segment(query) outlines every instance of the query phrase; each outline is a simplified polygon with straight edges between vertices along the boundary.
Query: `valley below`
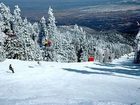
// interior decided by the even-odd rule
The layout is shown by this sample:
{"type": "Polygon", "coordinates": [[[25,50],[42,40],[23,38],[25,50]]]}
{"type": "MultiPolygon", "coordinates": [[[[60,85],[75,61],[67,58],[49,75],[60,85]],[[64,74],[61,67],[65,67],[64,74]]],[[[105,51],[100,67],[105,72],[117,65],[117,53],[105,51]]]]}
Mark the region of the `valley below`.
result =
{"type": "MultiPolygon", "coordinates": [[[[77,24],[81,26],[87,27],[93,29],[97,31],[108,31],[108,30],[120,32],[122,34],[127,38],[134,38],[137,33],[139,28],[137,25],[137,21],[140,21],[140,5],[111,5],[111,4],[107,6],[101,5],[91,6],[87,7],[77,8],[62,10],[54,10],[57,22],[57,25],[61,26],[64,25],[68,26],[71,25],[77,24]]],[[[28,12],[23,12],[24,15],[22,16],[28,17],[30,21],[35,22],[35,21],[39,21],[42,16],[48,17],[47,16],[47,9],[46,11],[38,12],[32,12],[34,11],[28,12]]]]}

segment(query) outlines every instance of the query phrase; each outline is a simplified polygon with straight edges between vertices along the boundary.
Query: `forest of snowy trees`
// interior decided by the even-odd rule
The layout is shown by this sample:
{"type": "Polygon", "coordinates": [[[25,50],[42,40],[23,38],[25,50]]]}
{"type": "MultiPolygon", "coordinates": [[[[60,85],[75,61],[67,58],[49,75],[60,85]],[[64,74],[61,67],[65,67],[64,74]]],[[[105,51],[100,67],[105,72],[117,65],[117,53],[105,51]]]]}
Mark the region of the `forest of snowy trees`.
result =
{"type": "Polygon", "coordinates": [[[20,9],[17,5],[12,13],[9,7],[2,3],[0,5],[0,61],[4,61],[6,58],[9,59],[30,60],[41,61],[41,60],[45,61],[66,62],[84,62],[88,61],[88,56],[92,56],[94,57],[96,61],[103,62],[111,62],[113,58],[114,59],[118,58],[125,54],[129,53],[132,51],[132,47],[130,45],[116,41],[117,39],[114,41],[107,41],[99,37],[93,37],[96,35],[87,35],[83,28],[77,25],[72,26],[74,27],[69,27],[69,28],[62,31],[56,25],[56,20],[53,13],[53,9],[50,7],[48,11],[48,19],[45,19],[45,17],[40,18],[40,22],[30,23],[27,18],[22,18],[20,9]]]}

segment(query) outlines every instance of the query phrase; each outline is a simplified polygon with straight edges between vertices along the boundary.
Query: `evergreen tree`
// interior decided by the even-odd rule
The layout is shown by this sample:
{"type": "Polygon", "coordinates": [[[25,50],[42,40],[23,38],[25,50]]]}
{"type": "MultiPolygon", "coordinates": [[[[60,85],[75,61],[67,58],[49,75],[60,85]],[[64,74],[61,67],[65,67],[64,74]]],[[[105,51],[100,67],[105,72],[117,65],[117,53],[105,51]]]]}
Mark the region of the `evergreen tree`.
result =
{"type": "Polygon", "coordinates": [[[86,36],[86,32],[84,31],[83,30],[80,26],[80,31],[81,37],[79,38],[80,42],[81,45],[80,45],[83,51],[83,52],[80,59],[82,60],[80,61],[85,61],[83,62],[88,61],[88,51],[87,46],[88,48],[88,42],[86,36]]]}
{"type": "Polygon", "coordinates": [[[21,17],[21,11],[19,7],[17,6],[19,5],[16,5],[14,11],[12,18],[11,25],[11,30],[13,30],[13,34],[15,34],[18,38],[21,36],[17,36],[19,32],[19,31],[23,26],[23,21],[21,17]]]}
{"type": "Polygon", "coordinates": [[[87,61],[88,59],[88,51],[87,46],[88,48],[88,42],[86,38],[86,34],[80,26],[80,29],[78,25],[74,25],[73,33],[74,31],[73,35],[74,34],[72,42],[73,43],[75,47],[75,51],[77,54],[77,61],[87,61]]]}
{"type": "Polygon", "coordinates": [[[23,22],[23,24],[20,28],[20,26],[17,27],[18,30],[16,34],[17,34],[18,38],[21,42],[23,46],[24,60],[41,60],[42,58],[41,53],[38,46],[37,47],[37,43],[33,40],[32,36],[34,36],[33,33],[34,35],[34,31],[32,27],[31,23],[28,22],[26,18],[25,18],[23,22]]]}
{"type": "Polygon", "coordinates": [[[47,28],[46,24],[46,20],[43,16],[40,21],[40,30],[39,35],[38,42],[40,46],[41,47],[45,46],[43,45],[45,40],[48,36],[47,28]]]}
{"type": "Polygon", "coordinates": [[[10,8],[5,5],[6,4],[0,3],[0,12],[2,15],[2,17],[5,22],[10,21],[12,15],[10,11],[10,8]]]}
{"type": "Polygon", "coordinates": [[[21,42],[19,41],[21,40],[17,40],[19,39],[15,36],[11,37],[7,37],[6,41],[5,42],[4,48],[5,50],[6,58],[11,59],[20,59],[20,60],[24,59],[24,58],[23,54],[24,56],[23,50],[23,46],[21,42]]]}
{"type": "Polygon", "coordinates": [[[0,14],[1,16],[0,17],[4,24],[2,25],[4,25],[2,29],[3,32],[6,33],[6,30],[10,30],[11,25],[10,24],[11,18],[12,20],[12,15],[10,11],[10,8],[5,5],[6,4],[0,3],[0,14]]]}
{"type": "Polygon", "coordinates": [[[68,32],[62,34],[61,32],[61,38],[60,49],[58,50],[60,50],[58,54],[58,61],[63,62],[76,62],[77,60],[76,52],[75,51],[74,47],[71,42],[72,41],[70,37],[70,33],[68,32]]]}
{"type": "Polygon", "coordinates": [[[0,61],[4,61],[6,58],[5,52],[4,49],[4,44],[6,37],[6,36],[2,31],[0,27],[0,61]]]}
{"type": "MultiPolygon", "coordinates": [[[[70,33],[70,32],[67,31],[64,35],[65,35],[65,43],[62,43],[62,46],[66,46],[64,47],[66,50],[65,54],[66,53],[67,54],[67,58],[68,60],[66,61],[71,62],[77,62],[77,57],[74,46],[72,43],[72,37],[70,33]]],[[[62,39],[64,39],[63,37],[62,39]]]]}
{"type": "Polygon", "coordinates": [[[96,41],[97,43],[97,39],[93,38],[93,36],[90,36],[89,38],[88,36],[88,48],[87,46],[88,51],[88,55],[94,57],[95,61],[96,59],[95,60],[96,57],[97,48],[96,41]]]}
{"type": "Polygon", "coordinates": [[[136,44],[135,51],[135,57],[134,62],[136,63],[140,63],[140,29],[135,39],[135,46],[136,44]]]}
{"type": "Polygon", "coordinates": [[[59,53],[61,36],[57,29],[57,27],[55,23],[56,23],[55,18],[53,13],[53,9],[50,7],[49,6],[48,15],[48,28],[47,26],[48,30],[48,37],[45,39],[51,41],[51,45],[48,49],[47,46],[45,49],[50,56],[48,57],[52,59],[49,59],[53,61],[58,61],[58,56],[57,58],[58,55],[57,54],[59,53]]]}
{"type": "Polygon", "coordinates": [[[34,35],[32,37],[33,40],[37,42],[38,42],[39,38],[38,40],[39,36],[39,33],[40,29],[39,28],[39,24],[38,23],[34,23],[32,27],[34,31],[34,35]]]}
{"type": "Polygon", "coordinates": [[[108,48],[107,47],[104,51],[104,56],[103,61],[104,63],[109,62],[110,62],[110,58],[111,60],[110,56],[110,52],[108,48]]]}
{"type": "Polygon", "coordinates": [[[22,24],[21,11],[19,7],[17,6],[19,5],[16,5],[14,11],[14,15],[13,19],[14,17],[14,21],[17,25],[21,25],[22,24]]]}
{"type": "Polygon", "coordinates": [[[55,38],[57,34],[56,20],[53,13],[53,9],[50,7],[49,6],[48,15],[48,30],[49,36],[47,37],[51,40],[55,39],[55,38]]]}

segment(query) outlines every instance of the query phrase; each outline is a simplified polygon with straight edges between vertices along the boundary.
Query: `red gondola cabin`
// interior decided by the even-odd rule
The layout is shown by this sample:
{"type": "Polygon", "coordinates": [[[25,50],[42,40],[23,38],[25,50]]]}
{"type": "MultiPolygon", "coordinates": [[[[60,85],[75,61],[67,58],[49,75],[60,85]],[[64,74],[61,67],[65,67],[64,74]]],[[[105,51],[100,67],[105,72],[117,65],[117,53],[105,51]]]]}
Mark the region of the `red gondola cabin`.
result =
{"type": "Polygon", "coordinates": [[[95,60],[93,56],[90,56],[88,59],[89,62],[94,62],[94,60],[95,60]]]}

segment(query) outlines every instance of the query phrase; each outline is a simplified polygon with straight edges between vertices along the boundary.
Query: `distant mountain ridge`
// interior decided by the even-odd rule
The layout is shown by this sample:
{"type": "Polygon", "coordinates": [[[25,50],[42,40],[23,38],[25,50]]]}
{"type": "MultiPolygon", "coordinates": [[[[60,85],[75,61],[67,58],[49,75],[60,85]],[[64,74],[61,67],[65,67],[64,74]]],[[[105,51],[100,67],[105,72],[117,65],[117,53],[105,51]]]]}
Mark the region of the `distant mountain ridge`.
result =
{"type": "Polygon", "coordinates": [[[21,7],[23,15],[21,16],[26,17],[32,22],[39,21],[42,16],[48,17],[47,16],[47,10],[49,6],[52,6],[55,10],[55,14],[57,22],[57,25],[72,25],[77,24],[81,26],[84,26],[100,31],[116,30],[119,32],[130,38],[134,38],[138,31],[138,27],[136,23],[136,21],[140,21],[140,4],[139,6],[140,1],[138,0],[82,0],[84,1],[78,0],[52,0],[29,0],[13,0],[2,0],[3,2],[7,4],[11,7],[15,7],[13,5],[17,4],[21,7]]]}

